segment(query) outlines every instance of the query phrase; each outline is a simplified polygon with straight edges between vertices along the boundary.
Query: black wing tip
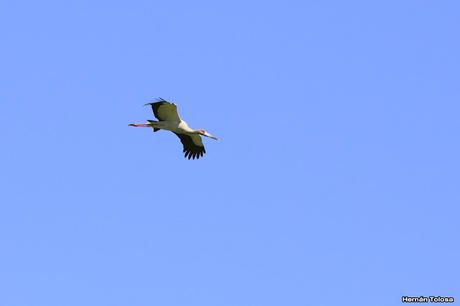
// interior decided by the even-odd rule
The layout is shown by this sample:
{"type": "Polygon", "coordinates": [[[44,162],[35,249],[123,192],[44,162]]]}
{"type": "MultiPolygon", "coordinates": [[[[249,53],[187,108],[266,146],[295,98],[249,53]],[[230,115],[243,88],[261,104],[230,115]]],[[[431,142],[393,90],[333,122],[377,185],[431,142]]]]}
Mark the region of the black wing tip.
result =
{"type": "Polygon", "coordinates": [[[173,132],[177,136],[178,136],[181,141],[183,148],[184,157],[190,159],[198,159],[201,157],[203,157],[206,152],[204,146],[199,146],[194,144],[191,140],[191,136],[189,135],[173,132]]]}
{"type": "Polygon", "coordinates": [[[184,153],[184,158],[191,159],[200,159],[198,158],[203,157],[205,152],[203,151],[198,151],[192,152],[194,151],[186,150],[184,148],[185,155],[184,153]]]}
{"type": "Polygon", "coordinates": [[[171,103],[173,102],[167,100],[160,97],[159,97],[152,103],[166,103],[175,105],[173,104],[175,103],[171,103]]]}
{"type": "Polygon", "coordinates": [[[156,98],[154,101],[144,104],[144,106],[150,105],[152,106],[156,103],[168,103],[175,104],[173,103],[172,103],[160,97],[156,98]]]}

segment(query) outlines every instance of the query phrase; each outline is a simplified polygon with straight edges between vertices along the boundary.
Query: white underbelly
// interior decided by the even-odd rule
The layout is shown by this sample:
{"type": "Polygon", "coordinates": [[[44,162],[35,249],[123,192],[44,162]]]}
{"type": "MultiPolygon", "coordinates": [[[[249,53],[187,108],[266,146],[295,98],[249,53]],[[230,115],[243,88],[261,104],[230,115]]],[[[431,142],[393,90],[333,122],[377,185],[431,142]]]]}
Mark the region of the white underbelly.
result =
{"type": "Polygon", "coordinates": [[[183,121],[179,122],[164,121],[154,122],[154,126],[159,128],[162,129],[167,130],[178,133],[186,133],[191,131],[186,122],[183,121]]]}

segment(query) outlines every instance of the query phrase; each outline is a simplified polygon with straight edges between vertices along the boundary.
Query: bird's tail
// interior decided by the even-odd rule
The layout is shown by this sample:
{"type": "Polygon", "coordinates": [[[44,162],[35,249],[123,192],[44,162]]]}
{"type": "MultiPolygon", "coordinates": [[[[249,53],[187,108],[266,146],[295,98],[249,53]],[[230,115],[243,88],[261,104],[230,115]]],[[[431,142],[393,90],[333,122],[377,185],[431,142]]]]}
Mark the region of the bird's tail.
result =
{"type": "Polygon", "coordinates": [[[160,128],[155,127],[155,126],[157,122],[158,121],[151,120],[147,120],[153,128],[153,132],[156,132],[160,130],[160,128]]]}

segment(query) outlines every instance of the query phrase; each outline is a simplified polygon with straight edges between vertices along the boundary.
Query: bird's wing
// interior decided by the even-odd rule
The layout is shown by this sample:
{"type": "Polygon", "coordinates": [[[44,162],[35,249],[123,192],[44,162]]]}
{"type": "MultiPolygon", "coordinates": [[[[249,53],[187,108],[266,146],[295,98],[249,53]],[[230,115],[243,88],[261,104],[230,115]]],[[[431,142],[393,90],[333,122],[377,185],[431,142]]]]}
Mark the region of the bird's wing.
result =
{"type": "Polygon", "coordinates": [[[194,158],[192,159],[197,159],[203,156],[206,152],[200,136],[198,135],[189,135],[185,134],[175,133],[180,139],[182,144],[183,144],[183,152],[185,153],[185,157],[189,159],[194,158]]]}
{"type": "Polygon", "coordinates": [[[177,106],[173,103],[171,103],[161,98],[158,98],[160,99],[156,102],[145,104],[147,105],[151,105],[154,115],[159,121],[165,121],[180,122],[181,120],[178,114],[177,110],[177,106]]]}

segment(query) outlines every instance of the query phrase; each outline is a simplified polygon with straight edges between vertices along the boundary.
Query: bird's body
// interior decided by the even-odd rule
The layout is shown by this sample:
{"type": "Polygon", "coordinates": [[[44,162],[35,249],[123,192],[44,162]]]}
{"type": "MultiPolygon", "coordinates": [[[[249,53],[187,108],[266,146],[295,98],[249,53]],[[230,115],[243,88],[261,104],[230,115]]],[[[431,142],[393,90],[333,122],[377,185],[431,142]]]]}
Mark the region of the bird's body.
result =
{"type": "Polygon", "coordinates": [[[193,158],[193,159],[201,157],[206,153],[204,146],[202,142],[201,136],[205,136],[216,140],[218,139],[202,129],[196,130],[189,127],[187,123],[180,118],[177,111],[177,106],[173,103],[171,103],[163,99],[159,98],[158,101],[146,104],[147,105],[151,105],[154,115],[160,121],[147,120],[147,123],[139,124],[129,124],[129,126],[140,127],[151,127],[156,132],[161,129],[170,131],[176,134],[180,139],[183,145],[183,151],[188,159],[193,158]]]}
{"type": "Polygon", "coordinates": [[[172,132],[188,134],[186,133],[193,133],[194,131],[195,130],[191,129],[185,121],[181,120],[179,122],[171,121],[159,121],[147,120],[152,128],[159,130],[164,129],[162,130],[167,130],[172,132]]]}

